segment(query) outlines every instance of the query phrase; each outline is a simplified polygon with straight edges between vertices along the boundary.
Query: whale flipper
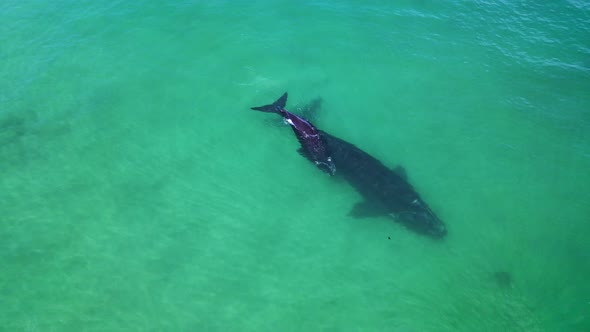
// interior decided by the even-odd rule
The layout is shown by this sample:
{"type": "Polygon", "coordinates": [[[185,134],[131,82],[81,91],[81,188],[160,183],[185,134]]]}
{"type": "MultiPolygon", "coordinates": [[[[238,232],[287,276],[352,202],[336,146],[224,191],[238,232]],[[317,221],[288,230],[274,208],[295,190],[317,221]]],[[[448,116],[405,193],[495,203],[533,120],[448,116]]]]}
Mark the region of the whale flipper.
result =
{"type": "Polygon", "coordinates": [[[314,162],[314,160],[312,156],[310,155],[308,151],[303,148],[298,148],[297,151],[300,155],[309,160],[313,162],[314,162]]]}

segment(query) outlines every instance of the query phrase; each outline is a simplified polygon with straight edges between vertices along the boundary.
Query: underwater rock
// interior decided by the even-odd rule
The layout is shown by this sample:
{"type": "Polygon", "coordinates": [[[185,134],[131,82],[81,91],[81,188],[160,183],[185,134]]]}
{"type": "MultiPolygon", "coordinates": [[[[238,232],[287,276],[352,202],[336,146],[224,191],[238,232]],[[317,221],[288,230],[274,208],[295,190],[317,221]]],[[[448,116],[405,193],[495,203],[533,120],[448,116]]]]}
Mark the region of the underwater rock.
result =
{"type": "Polygon", "coordinates": [[[26,133],[26,124],[24,119],[16,117],[8,117],[6,118],[0,118],[0,146],[7,145],[19,141],[26,133]]]}
{"type": "Polygon", "coordinates": [[[509,272],[503,271],[495,271],[492,276],[494,280],[497,285],[503,288],[512,288],[512,276],[509,272]]]}

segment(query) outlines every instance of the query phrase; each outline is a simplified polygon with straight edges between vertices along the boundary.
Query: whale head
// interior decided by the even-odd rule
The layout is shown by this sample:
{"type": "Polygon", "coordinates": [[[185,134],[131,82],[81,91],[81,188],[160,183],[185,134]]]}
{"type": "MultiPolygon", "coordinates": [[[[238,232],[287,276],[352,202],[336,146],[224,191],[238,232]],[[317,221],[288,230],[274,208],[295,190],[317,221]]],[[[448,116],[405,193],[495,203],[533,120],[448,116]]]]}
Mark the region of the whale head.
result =
{"type": "Polygon", "coordinates": [[[410,211],[412,212],[405,213],[402,217],[406,219],[406,225],[411,228],[418,232],[436,239],[442,239],[447,234],[447,230],[445,225],[437,216],[432,213],[428,211],[410,211]]]}
{"type": "Polygon", "coordinates": [[[420,199],[417,199],[412,202],[411,206],[408,210],[398,213],[396,216],[405,226],[421,234],[437,239],[441,239],[445,237],[447,233],[446,227],[443,221],[420,199]]]}
{"type": "Polygon", "coordinates": [[[336,171],[336,167],[334,163],[331,158],[332,157],[328,157],[323,160],[318,160],[314,161],[315,164],[317,168],[318,168],[329,175],[332,176],[334,175],[336,171]]]}

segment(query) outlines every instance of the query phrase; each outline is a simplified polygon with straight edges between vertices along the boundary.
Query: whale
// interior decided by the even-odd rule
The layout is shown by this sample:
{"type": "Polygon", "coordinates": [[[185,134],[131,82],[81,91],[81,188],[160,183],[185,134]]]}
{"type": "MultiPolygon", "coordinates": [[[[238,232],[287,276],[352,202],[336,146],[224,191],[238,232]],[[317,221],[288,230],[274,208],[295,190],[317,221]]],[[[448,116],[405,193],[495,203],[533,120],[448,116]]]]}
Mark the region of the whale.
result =
{"type": "MultiPolygon", "coordinates": [[[[280,114],[283,118],[284,122],[290,125],[301,145],[299,153],[315,164],[319,169],[337,178],[343,179],[355,189],[363,199],[354,205],[348,214],[355,218],[362,218],[386,216],[401,224],[415,233],[428,236],[435,239],[443,239],[447,233],[446,225],[432,210],[409,181],[405,170],[401,165],[391,169],[373,156],[354,145],[323,130],[319,129],[301,116],[288,112],[285,108],[287,92],[276,101],[272,104],[258,107],[252,107],[253,110],[280,114]]],[[[321,102],[316,102],[305,108],[309,114],[314,114],[320,106],[321,102]]]]}
{"type": "Polygon", "coordinates": [[[406,171],[402,166],[398,166],[393,169],[389,168],[379,160],[363,150],[348,142],[324,131],[320,130],[320,137],[330,152],[332,159],[338,170],[338,176],[344,178],[363,198],[350,210],[349,215],[356,218],[387,216],[419,234],[426,235],[436,239],[442,239],[447,233],[446,227],[443,222],[432,210],[408,180],[406,171]]]}
{"type": "Polygon", "coordinates": [[[290,112],[285,109],[288,94],[286,91],[281,97],[271,104],[250,108],[253,110],[270,113],[275,113],[281,116],[286,124],[290,126],[301,146],[297,151],[304,157],[316,165],[316,167],[329,175],[334,175],[337,170],[329,154],[324,142],[320,137],[318,129],[309,121],[295,114],[290,112]]]}

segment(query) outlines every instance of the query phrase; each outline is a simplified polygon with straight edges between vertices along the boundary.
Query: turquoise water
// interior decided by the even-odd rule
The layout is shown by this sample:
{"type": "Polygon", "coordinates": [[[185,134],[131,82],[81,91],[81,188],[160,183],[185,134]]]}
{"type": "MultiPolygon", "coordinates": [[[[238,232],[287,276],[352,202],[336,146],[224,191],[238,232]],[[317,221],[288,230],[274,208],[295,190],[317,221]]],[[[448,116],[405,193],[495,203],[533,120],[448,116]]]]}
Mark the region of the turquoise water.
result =
{"type": "Polygon", "coordinates": [[[590,6],[584,1],[537,2],[427,1],[163,1],[139,3],[119,1],[7,1],[0,3],[0,283],[0,331],[590,331],[590,188],[590,6]],[[361,197],[347,184],[324,175],[296,153],[297,143],[289,128],[275,125],[272,115],[249,111],[249,107],[272,101],[289,90],[288,108],[295,111],[316,97],[324,98],[315,125],[360,147],[391,166],[403,164],[412,183],[447,225],[450,234],[440,242],[421,237],[384,218],[358,220],[346,214],[361,197]]]}

